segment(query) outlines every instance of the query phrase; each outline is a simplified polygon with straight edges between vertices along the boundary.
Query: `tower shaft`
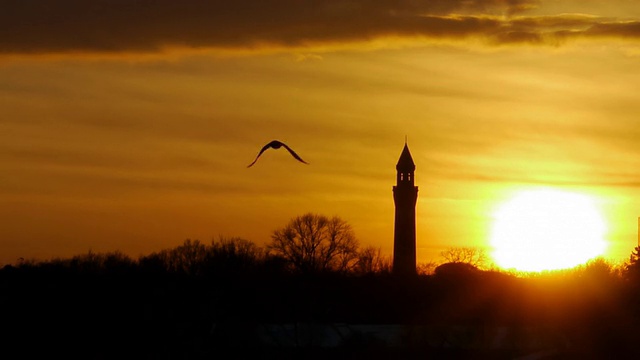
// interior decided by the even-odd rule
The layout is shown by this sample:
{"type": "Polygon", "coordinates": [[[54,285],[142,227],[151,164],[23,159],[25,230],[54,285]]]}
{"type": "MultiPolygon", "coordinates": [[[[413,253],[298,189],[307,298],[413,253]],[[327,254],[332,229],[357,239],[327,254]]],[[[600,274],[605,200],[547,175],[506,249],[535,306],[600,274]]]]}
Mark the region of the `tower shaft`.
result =
{"type": "Polygon", "coordinates": [[[407,144],[406,143],[396,167],[397,171],[397,182],[393,189],[393,193],[395,208],[394,239],[393,268],[393,273],[401,275],[412,275],[416,273],[416,208],[418,191],[418,187],[414,185],[414,177],[415,165],[410,154],[407,144]]]}

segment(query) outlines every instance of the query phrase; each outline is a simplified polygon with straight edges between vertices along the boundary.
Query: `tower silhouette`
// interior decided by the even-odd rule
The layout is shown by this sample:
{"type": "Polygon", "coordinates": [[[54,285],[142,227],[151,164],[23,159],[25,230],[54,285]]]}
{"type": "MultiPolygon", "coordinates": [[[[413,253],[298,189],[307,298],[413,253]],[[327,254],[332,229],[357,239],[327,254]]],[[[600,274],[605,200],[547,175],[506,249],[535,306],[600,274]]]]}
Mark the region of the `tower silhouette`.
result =
{"type": "Polygon", "coordinates": [[[397,174],[396,186],[393,186],[393,194],[395,207],[393,267],[393,274],[406,275],[411,275],[416,273],[416,240],[415,209],[417,201],[418,187],[414,185],[414,177],[415,165],[406,142],[396,166],[397,174]]]}

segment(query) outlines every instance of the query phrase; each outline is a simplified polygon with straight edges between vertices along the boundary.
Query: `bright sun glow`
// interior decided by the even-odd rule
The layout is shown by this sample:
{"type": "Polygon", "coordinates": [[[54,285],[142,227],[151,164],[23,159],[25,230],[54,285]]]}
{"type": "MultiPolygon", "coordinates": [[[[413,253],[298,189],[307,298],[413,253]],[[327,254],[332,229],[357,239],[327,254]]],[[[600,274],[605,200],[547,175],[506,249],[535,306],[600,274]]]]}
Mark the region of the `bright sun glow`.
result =
{"type": "Polygon", "coordinates": [[[494,250],[492,255],[497,264],[502,268],[523,271],[536,271],[571,268],[603,254],[608,244],[604,238],[606,231],[606,224],[593,199],[586,195],[551,189],[522,191],[500,206],[494,214],[493,226],[491,236],[491,244],[494,250]]]}

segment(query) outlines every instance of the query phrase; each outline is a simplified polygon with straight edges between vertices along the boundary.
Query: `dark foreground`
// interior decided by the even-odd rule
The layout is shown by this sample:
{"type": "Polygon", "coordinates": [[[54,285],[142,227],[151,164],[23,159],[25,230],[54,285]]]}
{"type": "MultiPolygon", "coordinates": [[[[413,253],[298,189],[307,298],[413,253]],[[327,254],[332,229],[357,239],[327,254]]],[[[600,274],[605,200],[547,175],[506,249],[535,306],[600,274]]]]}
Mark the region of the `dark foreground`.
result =
{"type": "Polygon", "coordinates": [[[4,267],[0,272],[1,335],[3,352],[20,354],[19,358],[47,358],[54,357],[93,359],[123,358],[150,359],[258,358],[265,359],[608,359],[640,359],[640,289],[627,279],[597,271],[569,277],[524,279],[500,273],[477,271],[399,278],[387,274],[298,276],[280,272],[220,272],[199,276],[135,268],[93,271],[41,266],[4,267]]]}

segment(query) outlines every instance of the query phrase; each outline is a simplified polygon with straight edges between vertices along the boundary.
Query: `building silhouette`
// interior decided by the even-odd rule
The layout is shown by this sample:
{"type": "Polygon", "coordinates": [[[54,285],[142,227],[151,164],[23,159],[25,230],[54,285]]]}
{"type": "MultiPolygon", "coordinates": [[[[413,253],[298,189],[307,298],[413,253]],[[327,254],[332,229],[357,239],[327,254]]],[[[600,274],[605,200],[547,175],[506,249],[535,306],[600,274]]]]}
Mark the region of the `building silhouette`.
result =
{"type": "Polygon", "coordinates": [[[397,174],[396,184],[393,188],[393,194],[395,206],[394,240],[393,263],[393,273],[400,275],[411,275],[416,274],[416,227],[415,223],[416,213],[415,209],[417,201],[418,187],[414,185],[414,177],[415,165],[406,142],[396,166],[397,174]]]}

